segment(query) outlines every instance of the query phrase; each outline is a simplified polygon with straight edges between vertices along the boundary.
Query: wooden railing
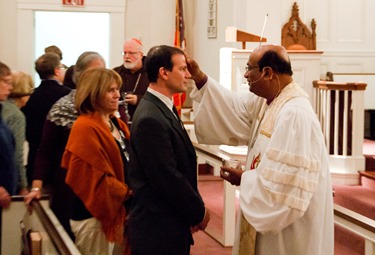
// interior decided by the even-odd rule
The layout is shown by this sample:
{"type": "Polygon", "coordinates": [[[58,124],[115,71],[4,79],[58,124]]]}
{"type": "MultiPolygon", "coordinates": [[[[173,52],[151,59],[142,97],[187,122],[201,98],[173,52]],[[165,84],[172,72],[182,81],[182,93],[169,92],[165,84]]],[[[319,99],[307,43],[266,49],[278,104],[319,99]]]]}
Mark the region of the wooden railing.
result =
{"type": "Polygon", "coordinates": [[[47,233],[58,253],[58,254],[65,255],[75,255],[77,254],[75,250],[75,248],[73,252],[72,247],[72,243],[70,242],[65,242],[67,241],[65,233],[63,237],[61,231],[59,232],[56,227],[51,218],[51,214],[49,213],[52,211],[46,211],[42,206],[37,200],[33,200],[31,203],[32,210],[35,211],[44,227],[47,233]]]}
{"type": "Polygon", "coordinates": [[[335,223],[356,234],[360,236],[365,239],[365,255],[375,255],[375,221],[355,212],[334,203],[334,219],[335,223]]]}
{"type": "Polygon", "coordinates": [[[337,82],[341,82],[345,81],[346,82],[359,81],[367,83],[364,99],[365,119],[364,137],[370,139],[375,140],[375,102],[374,98],[375,92],[375,72],[357,72],[335,73],[329,72],[330,78],[333,81],[337,82]]]}
{"type": "Polygon", "coordinates": [[[42,254],[80,255],[80,253],[52,211],[49,207],[49,203],[46,197],[39,201],[32,201],[31,206],[32,214],[30,214],[24,204],[22,196],[13,196],[10,207],[2,210],[1,243],[1,255],[14,254],[31,254],[28,244],[27,234],[30,230],[39,232],[42,237],[41,244],[42,254]],[[20,226],[24,227],[23,232],[20,226]]]}
{"type": "MultiPolygon", "coordinates": [[[[362,82],[344,83],[324,81],[313,81],[314,95],[313,99],[316,112],[321,124],[326,143],[330,156],[330,164],[331,172],[336,173],[357,175],[357,170],[364,170],[365,164],[365,160],[363,156],[364,120],[364,93],[367,84],[362,82]]],[[[350,184],[358,184],[356,183],[347,183],[350,184]]]]}

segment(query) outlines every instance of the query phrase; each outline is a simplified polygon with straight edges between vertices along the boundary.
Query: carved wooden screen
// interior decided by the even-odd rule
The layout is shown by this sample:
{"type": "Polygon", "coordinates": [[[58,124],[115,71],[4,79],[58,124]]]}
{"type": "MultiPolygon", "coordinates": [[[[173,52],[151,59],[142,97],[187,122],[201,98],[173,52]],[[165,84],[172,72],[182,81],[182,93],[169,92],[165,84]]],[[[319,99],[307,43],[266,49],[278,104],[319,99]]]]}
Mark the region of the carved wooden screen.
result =
{"type": "Polygon", "coordinates": [[[291,50],[297,49],[300,50],[316,50],[316,35],[315,31],[316,27],[316,23],[314,19],[312,19],[311,24],[312,32],[308,29],[306,25],[302,22],[299,16],[299,11],[298,6],[295,1],[292,8],[292,15],[289,20],[289,22],[284,25],[282,29],[282,44],[286,49],[291,50]]]}

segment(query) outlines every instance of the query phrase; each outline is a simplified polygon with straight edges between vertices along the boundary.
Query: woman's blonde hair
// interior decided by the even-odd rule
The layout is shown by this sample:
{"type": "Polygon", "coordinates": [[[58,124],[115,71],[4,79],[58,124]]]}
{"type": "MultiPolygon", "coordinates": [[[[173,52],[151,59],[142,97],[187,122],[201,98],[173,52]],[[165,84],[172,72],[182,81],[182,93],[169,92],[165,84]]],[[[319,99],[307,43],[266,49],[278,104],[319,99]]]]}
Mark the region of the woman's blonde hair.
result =
{"type": "Polygon", "coordinates": [[[118,73],[110,69],[102,68],[93,68],[85,71],[81,74],[78,82],[75,100],[75,104],[77,111],[81,114],[85,114],[94,112],[100,110],[99,103],[99,99],[104,97],[110,88],[113,82],[114,82],[118,85],[118,89],[120,89],[122,82],[121,78],[118,73]]]}
{"type": "Polygon", "coordinates": [[[14,71],[11,73],[12,77],[12,84],[13,88],[10,95],[8,96],[11,98],[18,98],[30,95],[33,92],[34,88],[34,82],[31,76],[31,75],[28,74],[21,71],[14,71]]]}

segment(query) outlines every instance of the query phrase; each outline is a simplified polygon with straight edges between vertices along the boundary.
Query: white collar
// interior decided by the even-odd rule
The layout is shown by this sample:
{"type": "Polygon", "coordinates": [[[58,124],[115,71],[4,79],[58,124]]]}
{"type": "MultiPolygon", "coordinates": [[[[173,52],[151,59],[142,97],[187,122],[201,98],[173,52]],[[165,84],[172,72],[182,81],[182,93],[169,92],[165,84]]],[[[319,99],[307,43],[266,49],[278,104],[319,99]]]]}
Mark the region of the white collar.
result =
{"type": "Polygon", "coordinates": [[[161,100],[171,111],[173,114],[173,102],[171,98],[169,98],[161,93],[149,87],[148,87],[147,91],[149,92],[161,100]]]}

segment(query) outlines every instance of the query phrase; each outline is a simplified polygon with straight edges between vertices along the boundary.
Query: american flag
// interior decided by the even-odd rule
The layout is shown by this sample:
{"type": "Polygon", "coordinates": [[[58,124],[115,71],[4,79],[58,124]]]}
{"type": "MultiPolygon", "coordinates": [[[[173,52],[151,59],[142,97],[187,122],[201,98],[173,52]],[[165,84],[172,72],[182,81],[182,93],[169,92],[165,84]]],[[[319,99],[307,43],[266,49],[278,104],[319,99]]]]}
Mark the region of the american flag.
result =
{"type": "MultiPolygon", "coordinates": [[[[176,4],[175,23],[175,32],[174,45],[182,49],[182,50],[186,51],[186,47],[185,28],[183,14],[183,7],[182,0],[176,0],[176,4]]],[[[175,105],[180,116],[181,114],[181,109],[184,102],[186,98],[186,94],[185,92],[183,93],[178,93],[174,94],[173,99],[175,105]]]]}
{"type": "Polygon", "coordinates": [[[175,23],[175,32],[174,45],[181,48],[181,49],[186,50],[185,28],[184,22],[183,11],[183,7],[182,0],[176,0],[176,4],[175,23]]]}

